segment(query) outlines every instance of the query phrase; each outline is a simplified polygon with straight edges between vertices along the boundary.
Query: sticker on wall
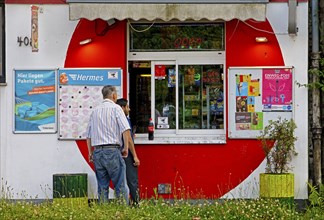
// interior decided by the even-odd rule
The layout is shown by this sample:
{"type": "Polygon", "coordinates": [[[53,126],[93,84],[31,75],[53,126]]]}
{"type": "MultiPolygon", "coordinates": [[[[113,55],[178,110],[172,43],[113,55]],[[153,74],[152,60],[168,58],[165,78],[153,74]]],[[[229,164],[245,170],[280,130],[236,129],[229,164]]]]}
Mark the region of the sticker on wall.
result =
{"type": "Polygon", "coordinates": [[[249,96],[247,99],[247,104],[248,112],[255,112],[255,97],[253,96],[249,96]]]}
{"type": "Polygon", "coordinates": [[[38,17],[39,7],[34,5],[32,6],[31,7],[31,40],[32,52],[38,52],[39,48],[38,39],[38,17]]]}
{"type": "Polygon", "coordinates": [[[262,130],[263,128],[263,112],[254,112],[252,113],[251,122],[251,130],[262,130]]]}
{"type": "Polygon", "coordinates": [[[251,126],[251,113],[242,113],[239,112],[235,113],[235,118],[236,130],[250,130],[251,126]]]}
{"type": "Polygon", "coordinates": [[[254,79],[256,80],[251,80],[248,84],[248,96],[260,96],[260,79],[254,79]]]}
{"type": "Polygon", "coordinates": [[[248,100],[246,96],[237,96],[236,99],[236,112],[247,112],[247,100],[248,100]]]}
{"type": "Polygon", "coordinates": [[[52,133],[56,132],[56,94],[55,90],[56,86],[56,70],[14,70],[15,83],[14,96],[15,100],[14,107],[14,133],[52,133]]]}
{"type": "Polygon", "coordinates": [[[248,83],[246,82],[239,82],[236,87],[237,88],[236,92],[237,96],[247,96],[248,94],[248,83]]]}

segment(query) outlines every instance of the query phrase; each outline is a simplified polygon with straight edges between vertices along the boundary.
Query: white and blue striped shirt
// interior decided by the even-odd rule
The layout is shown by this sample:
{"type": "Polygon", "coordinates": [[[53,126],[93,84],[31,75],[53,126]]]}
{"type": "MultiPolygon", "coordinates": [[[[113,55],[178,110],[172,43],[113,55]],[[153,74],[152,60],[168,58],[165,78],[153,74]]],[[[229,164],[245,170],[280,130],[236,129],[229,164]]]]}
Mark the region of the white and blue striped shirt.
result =
{"type": "Polygon", "coordinates": [[[130,127],[124,112],[120,106],[116,104],[111,100],[105,99],[101,105],[100,105],[91,113],[89,123],[87,129],[87,138],[91,138],[91,145],[94,146],[100,145],[111,144],[122,145],[122,133],[125,131],[130,129],[130,127]]]}

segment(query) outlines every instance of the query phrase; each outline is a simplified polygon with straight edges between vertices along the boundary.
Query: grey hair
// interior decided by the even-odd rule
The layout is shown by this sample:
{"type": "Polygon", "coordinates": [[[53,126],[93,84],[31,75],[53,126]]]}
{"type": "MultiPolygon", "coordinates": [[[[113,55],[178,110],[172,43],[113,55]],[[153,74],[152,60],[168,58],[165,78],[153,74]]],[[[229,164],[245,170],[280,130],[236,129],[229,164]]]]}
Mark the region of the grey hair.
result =
{"type": "Polygon", "coordinates": [[[117,92],[117,91],[115,86],[107,85],[103,87],[102,90],[103,99],[110,98],[111,98],[113,94],[117,92]]]}

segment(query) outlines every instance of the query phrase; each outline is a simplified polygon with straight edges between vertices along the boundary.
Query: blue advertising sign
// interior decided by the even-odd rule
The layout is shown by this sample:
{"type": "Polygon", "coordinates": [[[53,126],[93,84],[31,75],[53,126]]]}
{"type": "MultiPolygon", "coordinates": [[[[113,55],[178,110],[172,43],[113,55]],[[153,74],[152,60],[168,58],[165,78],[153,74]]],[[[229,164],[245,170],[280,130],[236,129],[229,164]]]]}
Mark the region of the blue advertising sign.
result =
{"type": "Polygon", "coordinates": [[[93,86],[98,85],[96,86],[105,85],[120,86],[121,84],[121,69],[81,69],[75,68],[77,69],[59,69],[59,84],[62,85],[84,85],[93,86]]]}
{"type": "Polygon", "coordinates": [[[102,103],[103,99],[101,91],[103,86],[107,85],[111,85],[116,87],[118,97],[122,97],[122,70],[119,68],[95,69],[67,68],[65,69],[59,69],[58,74],[58,82],[59,86],[58,91],[58,134],[60,140],[69,140],[86,139],[86,130],[91,112],[95,108],[102,103]]]}
{"type": "Polygon", "coordinates": [[[15,100],[14,105],[14,133],[52,133],[56,132],[56,70],[14,70],[15,84],[14,96],[15,100]]]}

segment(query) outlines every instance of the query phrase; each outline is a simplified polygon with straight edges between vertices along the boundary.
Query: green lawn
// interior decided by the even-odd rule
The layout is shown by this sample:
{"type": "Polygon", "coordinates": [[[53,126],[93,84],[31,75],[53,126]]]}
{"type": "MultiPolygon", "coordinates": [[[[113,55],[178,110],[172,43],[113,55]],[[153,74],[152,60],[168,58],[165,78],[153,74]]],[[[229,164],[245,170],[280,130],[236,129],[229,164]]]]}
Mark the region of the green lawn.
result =
{"type": "Polygon", "coordinates": [[[191,220],[214,219],[261,219],[265,220],[270,219],[324,219],[324,211],[323,207],[317,206],[307,207],[307,209],[297,211],[294,205],[284,203],[274,199],[239,200],[215,201],[200,201],[194,204],[185,200],[177,200],[172,203],[158,199],[146,200],[142,200],[138,207],[131,207],[119,204],[115,201],[110,203],[102,204],[93,203],[87,204],[82,200],[73,201],[69,200],[49,201],[38,204],[27,202],[14,202],[3,199],[0,202],[0,220],[9,220],[16,219],[20,220],[29,219],[121,219],[137,220],[135,219],[147,220],[154,219],[159,220],[186,219],[191,220]]]}

